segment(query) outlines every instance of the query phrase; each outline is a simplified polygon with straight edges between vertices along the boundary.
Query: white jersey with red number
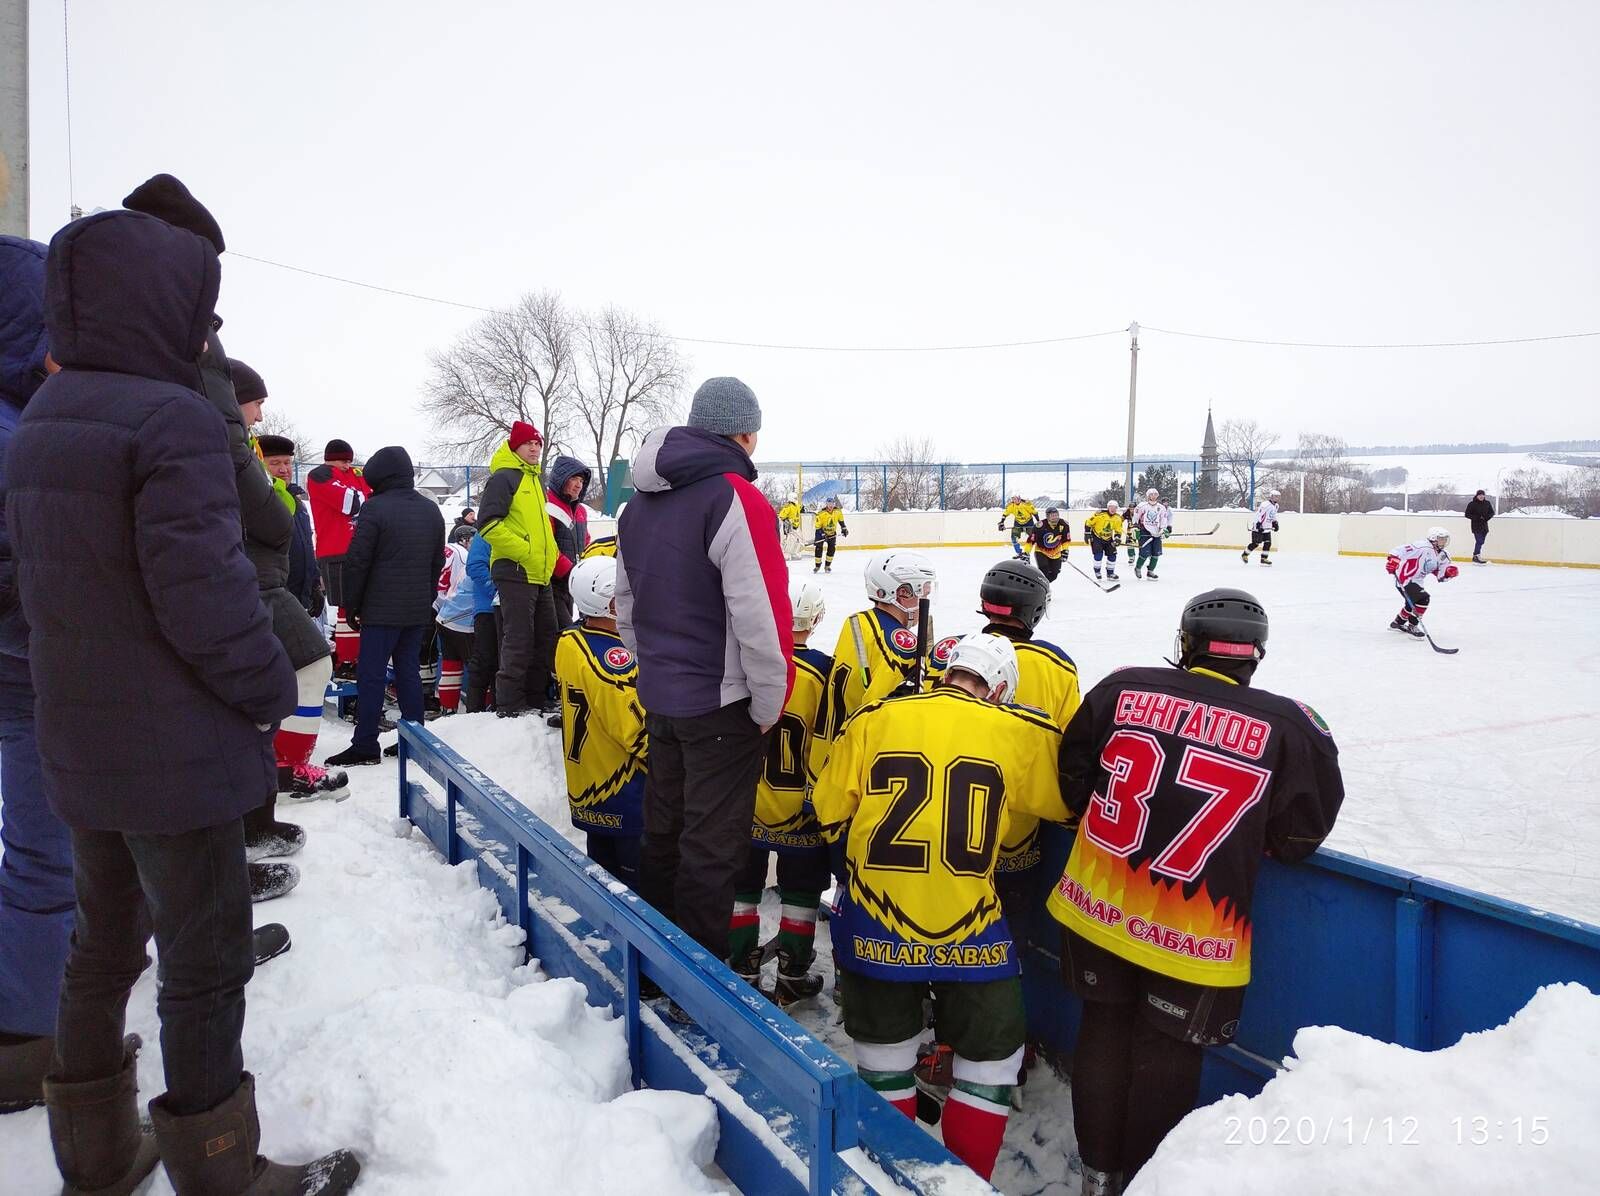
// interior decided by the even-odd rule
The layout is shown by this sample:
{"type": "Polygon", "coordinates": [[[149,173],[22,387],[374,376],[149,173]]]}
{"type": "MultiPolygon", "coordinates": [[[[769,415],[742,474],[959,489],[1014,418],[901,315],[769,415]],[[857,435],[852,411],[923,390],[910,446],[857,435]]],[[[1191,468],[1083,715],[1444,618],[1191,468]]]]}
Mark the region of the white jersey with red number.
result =
{"type": "Polygon", "coordinates": [[[439,622],[449,629],[464,633],[472,633],[474,626],[475,603],[471,585],[466,585],[466,562],[468,550],[464,545],[452,543],[446,546],[445,562],[438,580],[435,604],[439,622]]]}
{"type": "Polygon", "coordinates": [[[1413,581],[1420,583],[1430,574],[1440,579],[1451,563],[1451,559],[1446,551],[1437,548],[1428,540],[1423,540],[1399,546],[1389,554],[1400,562],[1394,574],[1396,585],[1402,587],[1413,581]]]}
{"type": "Polygon", "coordinates": [[[1278,505],[1268,499],[1262,501],[1257,508],[1252,525],[1254,529],[1268,531],[1272,530],[1272,525],[1278,520],[1279,512],[1278,505]]]}
{"type": "Polygon", "coordinates": [[[1158,537],[1171,528],[1172,524],[1171,509],[1165,504],[1158,501],[1154,503],[1142,500],[1133,511],[1132,520],[1135,525],[1143,530],[1147,536],[1158,537]]]}

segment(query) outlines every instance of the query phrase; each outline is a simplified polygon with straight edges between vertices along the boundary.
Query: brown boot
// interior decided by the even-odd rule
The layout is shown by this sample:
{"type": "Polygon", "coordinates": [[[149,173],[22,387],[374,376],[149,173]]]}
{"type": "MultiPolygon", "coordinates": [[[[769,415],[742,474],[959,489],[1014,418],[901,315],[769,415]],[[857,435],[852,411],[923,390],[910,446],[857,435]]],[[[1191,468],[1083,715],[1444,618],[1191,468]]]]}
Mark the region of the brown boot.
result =
{"type": "Polygon", "coordinates": [[[0,1046],[0,1114],[20,1111],[43,1103],[43,1081],[51,1065],[55,1040],[49,1036],[18,1037],[0,1046]]]}
{"type": "Polygon", "coordinates": [[[142,1183],[155,1166],[159,1156],[154,1135],[140,1120],[136,1087],[136,1056],[141,1042],[136,1034],[125,1038],[123,1067],[115,1076],[86,1082],[64,1083],[47,1076],[43,1082],[50,1132],[57,1164],[64,1181],[63,1196],[126,1196],[142,1183]]]}
{"type": "Polygon", "coordinates": [[[160,1156],[178,1196],[341,1196],[352,1188],[361,1166],[352,1151],[338,1150],[305,1165],[286,1165],[273,1162],[257,1154],[260,1136],[253,1075],[245,1071],[240,1087],[216,1108],[202,1114],[176,1117],[163,1106],[164,1096],[151,1102],[150,1109],[160,1147],[160,1156]]]}

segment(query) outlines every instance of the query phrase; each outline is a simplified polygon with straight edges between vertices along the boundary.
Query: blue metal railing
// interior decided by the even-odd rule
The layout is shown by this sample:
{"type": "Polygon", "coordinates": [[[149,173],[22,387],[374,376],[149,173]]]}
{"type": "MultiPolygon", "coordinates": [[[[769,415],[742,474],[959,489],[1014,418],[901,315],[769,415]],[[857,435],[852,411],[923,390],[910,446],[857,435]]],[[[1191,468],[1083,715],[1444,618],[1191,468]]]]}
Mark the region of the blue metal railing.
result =
{"type": "Polygon", "coordinates": [[[591,1003],[608,1006],[624,1019],[635,1084],[703,1093],[717,1103],[720,1130],[717,1163],[744,1192],[814,1194],[902,1185],[916,1191],[929,1166],[961,1166],[944,1148],[869,1089],[846,1063],[469,763],[420,725],[400,723],[399,813],[420,828],[451,865],[472,859],[484,884],[495,892],[508,920],[524,929],[527,948],[549,974],[574,977],[586,986],[591,1003]],[[649,976],[700,1029],[679,1026],[640,1001],[641,978],[649,976]],[[437,797],[413,775],[419,771],[443,789],[437,797]]]}

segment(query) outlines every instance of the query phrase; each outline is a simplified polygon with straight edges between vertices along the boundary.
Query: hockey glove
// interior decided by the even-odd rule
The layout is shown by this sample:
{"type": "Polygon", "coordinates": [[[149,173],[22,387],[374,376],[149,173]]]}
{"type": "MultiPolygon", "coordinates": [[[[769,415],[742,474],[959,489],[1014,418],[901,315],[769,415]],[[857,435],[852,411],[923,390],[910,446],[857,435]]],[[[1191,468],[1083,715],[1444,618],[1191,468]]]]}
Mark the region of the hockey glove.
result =
{"type": "Polygon", "coordinates": [[[1280,530],[1279,523],[1275,518],[1272,522],[1272,530],[1277,533],[1280,530]]]}
{"type": "Polygon", "coordinates": [[[842,523],[839,526],[839,534],[847,539],[850,533],[847,526],[842,523]]]}
{"type": "Polygon", "coordinates": [[[1003,517],[997,525],[997,530],[1003,531],[1005,528],[1005,521],[1003,517]]]}
{"type": "Polygon", "coordinates": [[[1441,582],[1451,580],[1459,575],[1459,570],[1457,566],[1453,564],[1448,565],[1440,576],[1441,582]]]}
{"type": "Polygon", "coordinates": [[[1392,554],[1387,557],[1385,566],[1386,570],[1389,574],[1397,574],[1400,562],[1398,557],[1392,554]]]}

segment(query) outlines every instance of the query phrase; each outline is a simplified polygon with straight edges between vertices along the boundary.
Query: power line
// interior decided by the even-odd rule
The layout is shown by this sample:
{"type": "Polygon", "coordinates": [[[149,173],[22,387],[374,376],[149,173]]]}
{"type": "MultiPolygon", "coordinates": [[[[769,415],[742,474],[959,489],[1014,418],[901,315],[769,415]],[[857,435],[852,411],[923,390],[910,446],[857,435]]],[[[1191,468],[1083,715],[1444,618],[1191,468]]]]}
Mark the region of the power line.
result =
{"type": "Polygon", "coordinates": [[[1206,334],[1141,325],[1141,330],[1183,337],[1249,345],[1325,349],[1383,350],[1427,349],[1489,346],[1579,339],[1600,336],[1600,330],[1541,336],[1478,340],[1408,343],[1340,343],[1270,340],[1206,334]]]}
{"type": "MultiPolygon", "coordinates": [[[[677,335],[663,332],[660,336],[680,343],[779,351],[850,353],[921,353],[982,351],[1045,346],[1126,334],[1126,327],[1104,331],[1012,341],[958,344],[894,345],[836,345],[746,341],[677,335]]],[[[1478,340],[1407,343],[1345,343],[1273,340],[1207,334],[1141,324],[1141,330],[1188,338],[1257,346],[1360,350],[1392,350],[1476,347],[1556,341],[1598,337],[1600,330],[1542,336],[1478,340]]],[[[372,291],[491,315],[498,309],[372,283],[230,250],[230,256],[283,270],[372,291]]]]}

